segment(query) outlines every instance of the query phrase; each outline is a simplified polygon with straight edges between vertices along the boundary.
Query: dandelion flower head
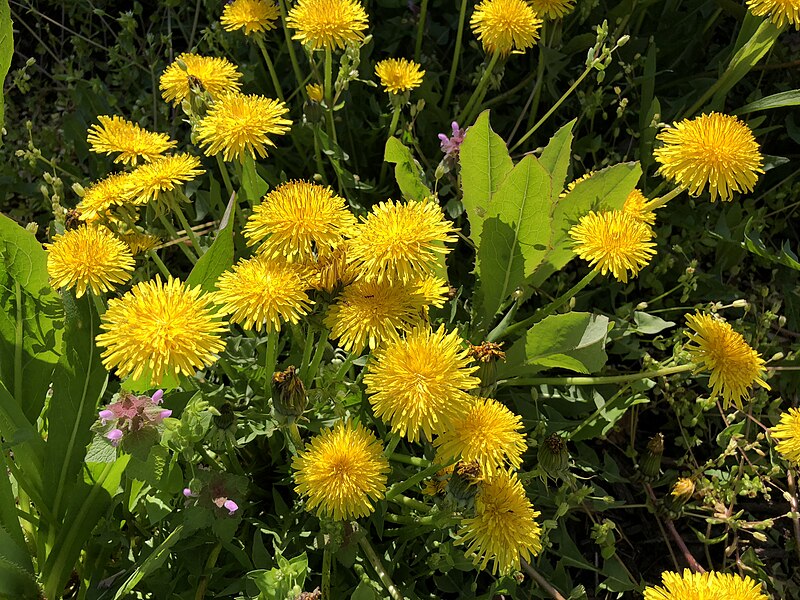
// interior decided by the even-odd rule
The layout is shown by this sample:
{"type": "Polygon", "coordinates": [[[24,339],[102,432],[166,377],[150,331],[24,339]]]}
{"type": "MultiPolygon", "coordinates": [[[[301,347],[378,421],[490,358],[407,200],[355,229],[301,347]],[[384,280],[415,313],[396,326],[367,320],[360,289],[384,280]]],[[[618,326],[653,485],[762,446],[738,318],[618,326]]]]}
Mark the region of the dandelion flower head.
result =
{"type": "Polygon", "coordinates": [[[245,35],[259,34],[276,28],[276,23],[280,16],[277,4],[271,0],[234,0],[225,5],[220,21],[226,31],[244,30],[245,35]]]}
{"type": "Polygon", "coordinates": [[[127,282],[130,278],[135,264],[131,253],[127,245],[115,237],[107,228],[83,225],[75,229],[68,230],[54,238],[53,242],[47,245],[47,270],[54,288],[74,288],[77,297],[82,297],[88,288],[96,295],[113,289],[115,285],[127,282]]]}
{"type": "Polygon", "coordinates": [[[533,46],[537,41],[542,22],[533,7],[524,0],[483,0],[475,9],[470,21],[471,28],[483,45],[485,51],[489,54],[499,53],[504,56],[509,54],[513,50],[522,51],[533,46]]]}
{"type": "Polygon", "coordinates": [[[475,564],[485,570],[490,560],[493,561],[492,573],[506,574],[519,569],[521,559],[528,561],[542,550],[541,539],[541,528],[535,519],[541,514],[535,510],[526,495],[521,483],[515,474],[501,469],[490,480],[481,482],[476,499],[475,517],[462,520],[461,542],[468,545],[466,556],[473,555],[475,564]]]}
{"type": "Polygon", "coordinates": [[[344,48],[347,44],[358,42],[364,38],[364,31],[368,26],[368,18],[363,6],[356,0],[299,0],[288,14],[287,25],[297,31],[292,38],[310,46],[312,50],[325,49],[344,48]]]}
{"type": "Polygon", "coordinates": [[[712,113],[679,122],[659,133],[657,137],[664,144],[654,151],[655,158],[661,165],[658,172],[668,179],[688,188],[691,195],[699,196],[708,185],[712,203],[719,196],[722,201],[731,200],[734,192],[751,192],[757,181],[759,173],[763,173],[763,156],[750,128],[736,117],[717,113],[712,113]]]}
{"type": "Polygon", "coordinates": [[[235,92],[218,97],[197,128],[197,139],[207,155],[212,156],[222,152],[225,161],[238,160],[243,161],[248,153],[254,158],[267,156],[267,148],[276,146],[271,136],[283,135],[291,128],[291,121],[283,117],[289,112],[284,102],[257,95],[247,95],[235,92]]]}
{"type": "Polygon", "coordinates": [[[646,207],[648,200],[639,189],[634,188],[627,197],[621,211],[626,213],[638,221],[646,224],[650,226],[654,226],[656,217],[654,212],[646,207]]]}
{"type": "Polygon", "coordinates": [[[759,17],[768,15],[771,21],[780,28],[786,25],[794,25],[796,29],[800,29],[800,2],[797,0],[747,0],[747,5],[749,9],[755,16],[759,17]]]}
{"type": "Polygon", "coordinates": [[[575,7],[575,0],[532,0],[531,4],[537,14],[552,20],[559,19],[571,13],[575,7]]]}
{"type": "Polygon", "coordinates": [[[98,153],[112,154],[119,153],[113,162],[135,165],[140,158],[147,162],[159,157],[178,144],[166,134],[150,132],[142,128],[137,124],[128,121],[118,116],[104,116],[98,116],[99,125],[94,123],[89,129],[87,138],[91,151],[98,153]]]}
{"type": "Polygon", "coordinates": [[[461,417],[455,420],[452,426],[439,435],[433,443],[438,449],[436,462],[442,464],[452,459],[460,459],[465,462],[479,464],[482,472],[489,478],[506,463],[515,468],[520,468],[523,454],[527,448],[521,418],[496,400],[487,398],[476,398],[471,400],[469,410],[461,417]]]}
{"type": "Polygon", "coordinates": [[[779,440],[775,447],[778,452],[783,455],[786,460],[796,464],[800,464],[800,411],[796,408],[791,408],[786,412],[781,414],[779,424],[773,427],[770,434],[773,439],[779,440]]]}
{"type": "Polygon", "coordinates": [[[223,58],[202,56],[191,53],[183,53],[167,67],[160,79],[160,87],[163,99],[177,106],[185,99],[189,97],[191,81],[197,81],[213,99],[224,93],[240,90],[240,80],[242,76],[234,64],[223,58]]]}
{"type": "Polygon", "coordinates": [[[255,208],[248,220],[243,232],[248,244],[252,246],[261,243],[257,252],[270,256],[284,256],[289,260],[311,261],[315,256],[327,256],[340,246],[346,233],[356,225],[356,219],[348,208],[346,200],[336,194],[328,187],[304,181],[290,181],[271,190],[255,208]]]}
{"type": "Polygon", "coordinates": [[[398,59],[392,58],[380,61],[375,68],[375,73],[379,78],[385,90],[392,94],[397,94],[411,90],[419,86],[422,82],[425,71],[421,69],[419,63],[402,58],[398,59]]]}
{"type": "Polygon", "coordinates": [[[124,204],[128,198],[128,181],[129,173],[115,173],[97,182],[85,190],[82,198],[76,207],[80,219],[89,223],[93,223],[108,216],[108,212],[112,207],[124,204]]]}
{"type": "Polygon", "coordinates": [[[742,577],[738,575],[723,574],[712,571],[704,573],[694,573],[686,568],[682,574],[675,572],[662,572],[662,586],[650,586],[644,589],[644,600],[768,600],[767,596],[760,591],[761,585],[756,583],[749,577],[742,577]]]}
{"type": "Polygon", "coordinates": [[[166,374],[193,375],[196,369],[212,364],[225,345],[219,334],[228,327],[213,314],[210,298],[201,294],[200,287],[190,288],[179,280],[171,277],[164,284],[158,275],[155,280],[139,283],[120,298],[111,299],[100,326],[103,332],[96,338],[98,346],[104,348],[102,355],[104,365],[109,369],[115,368],[119,376],[138,378],[144,373],[149,373],[153,383],[158,386],[166,374]]]}
{"type": "Polygon", "coordinates": [[[366,516],[374,512],[374,502],[382,498],[386,488],[387,474],[389,470],[388,462],[383,453],[383,447],[373,434],[360,425],[344,424],[340,421],[331,429],[326,429],[312,439],[293,461],[292,466],[295,471],[296,492],[307,499],[307,509],[336,520],[346,520],[366,516]]]}
{"type": "Polygon", "coordinates": [[[164,194],[170,194],[181,187],[185,183],[206,172],[200,168],[200,158],[187,154],[177,154],[160,158],[140,166],[130,173],[126,179],[126,195],[134,205],[141,205],[161,200],[164,194]]]}
{"type": "Polygon", "coordinates": [[[271,333],[280,331],[282,321],[297,323],[301,316],[306,315],[312,303],[306,292],[307,286],[298,267],[279,259],[273,259],[263,256],[257,256],[252,258],[240,260],[233,269],[222,274],[217,282],[218,291],[214,293],[214,300],[222,306],[222,311],[230,316],[231,321],[240,324],[247,329],[265,330],[271,333]]]}
{"type": "Polygon", "coordinates": [[[425,201],[404,203],[389,201],[379,203],[354,231],[349,243],[349,257],[363,274],[364,279],[383,281],[408,281],[433,272],[441,256],[451,251],[445,244],[456,240],[453,227],[445,218],[441,208],[433,202],[425,201]]]}
{"type": "Polygon", "coordinates": [[[391,426],[393,431],[413,442],[421,438],[432,440],[434,435],[441,435],[468,412],[470,397],[466,392],[478,386],[480,382],[473,374],[477,367],[469,366],[470,359],[464,342],[455,330],[448,334],[442,325],[436,332],[424,327],[415,328],[402,339],[393,340],[377,350],[364,378],[367,393],[375,415],[391,426]]]}
{"type": "Polygon", "coordinates": [[[713,396],[722,395],[725,405],[735,404],[738,408],[742,408],[742,399],[749,399],[750,395],[749,388],[755,383],[766,389],[770,389],[768,385],[762,378],[765,363],[758,353],[748,345],[741,334],[733,330],[730,324],[721,319],[708,314],[695,314],[686,316],[690,331],[685,332],[691,342],[685,346],[693,361],[697,365],[696,372],[704,370],[710,373],[710,382],[713,396]]]}
{"type": "Polygon", "coordinates": [[[604,275],[609,272],[622,283],[627,282],[629,273],[635,277],[642,268],[646,266],[655,254],[652,228],[623,211],[616,210],[599,213],[591,212],[583,217],[569,232],[574,244],[575,253],[604,275]]]}
{"type": "Polygon", "coordinates": [[[320,84],[308,84],[305,89],[308,96],[310,100],[317,103],[322,103],[324,96],[324,87],[320,84]]]}
{"type": "Polygon", "coordinates": [[[138,231],[130,231],[128,232],[118,233],[118,237],[127,244],[134,256],[156,248],[161,244],[161,240],[156,235],[145,233],[138,231]]]}

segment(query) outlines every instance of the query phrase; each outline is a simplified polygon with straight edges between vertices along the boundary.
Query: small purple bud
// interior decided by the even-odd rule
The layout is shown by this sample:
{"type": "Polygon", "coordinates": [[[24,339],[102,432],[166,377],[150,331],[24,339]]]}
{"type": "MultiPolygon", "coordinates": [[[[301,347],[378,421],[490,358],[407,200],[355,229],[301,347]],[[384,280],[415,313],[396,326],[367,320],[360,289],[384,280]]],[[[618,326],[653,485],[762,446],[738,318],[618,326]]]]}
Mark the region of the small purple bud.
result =
{"type": "Polygon", "coordinates": [[[153,394],[151,398],[153,403],[158,404],[162,403],[162,399],[164,394],[163,390],[159,389],[153,394]]]}
{"type": "Polygon", "coordinates": [[[172,413],[172,410],[166,409],[167,410],[163,410],[159,413],[158,418],[163,420],[164,419],[170,417],[172,413]]]}
{"type": "Polygon", "coordinates": [[[458,121],[454,121],[451,123],[452,135],[454,136],[458,136],[460,132],[460,128],[458,123],[456,122],[458,121]]]}
{"type": "Polygon", "coordinates": [[[238,509],[239,508],[237,504],[232,500],[229,499],[224,502],[223,506],[228,510],[229,510],[229,514],[234,514],[238,509]]]}
{"type": "Polygon", "coordinates": [[[447,143],[449,140],[448,136],[445,134],[438,134],[438,139],[443,143],[447,143]]]}
{"type": "Polygon", "coordinates": [[[183,489],[183,495],[187,498],[195,497],[195,495],[189,487],[183,489]]]}
{"type": "Polygon", "coordinates": [[[99,418],[102,419],[103,425],[107,421],[114,418],[115,416],[113,411],[106,409],[99,411],[99,418]]]}
{"type": "Polygon", "coordinates": [[[123,431],[119,429],[113,429],[106,434],[107,439],[111,440],[112,445],[116,446],[124,435],[123,431]]]}

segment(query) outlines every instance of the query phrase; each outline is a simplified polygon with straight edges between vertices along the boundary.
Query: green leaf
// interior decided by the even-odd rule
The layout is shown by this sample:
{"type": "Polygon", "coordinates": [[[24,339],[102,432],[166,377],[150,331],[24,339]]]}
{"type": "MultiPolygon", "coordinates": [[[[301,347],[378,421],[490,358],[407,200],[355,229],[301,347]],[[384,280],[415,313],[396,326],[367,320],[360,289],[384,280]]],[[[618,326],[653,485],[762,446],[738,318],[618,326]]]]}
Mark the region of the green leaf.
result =
{"type": "Polygon", "coordinates": [[[461,145],[459,153],[463,197],[462,202],[466,211],[470,225],[470,236],[476,247],[480,247],[484,220],[489,216],[489,208],[500,185],[513,166],[505,141],[490,129],[489,110],[480,114],[474,125],[469,128],[461,145]]]}
{"type": "MultiPolygon", "coordinates": [[[[29,573],[33,574],[33,567],[31,559],[26,547],[25,539],[20,525],[16,503],[9,476],[1,476],[0,481],[0,559],[13,563],[29,573]]],[[[0,468],[4,475],[7,471],[5,453],[0,453],[0,468]]]]}
{"type": "Polygon", "coordinates": [[[478,305],[487,324],[500,308],[505,299],[531,275],[540,264],[546,254],[551,234],[550,222],[548,217],[551,203],[551,183],[549,174],[533,155],[527,155],[507,176],[495,194],[483,226],[482,239],[477,252],[475,269],[480,281],[478,292],[478,305]]]}
{"type": "Polygon", "coordinates": [[[566,314],[550,315],[529,329],[525,337],[512,345],[506,356],[506,362],[498,365],[498,377],[505,377],[533,373],[550,368],[561,368],[585,374],[599,371],[608,360],[604,348],[609,327],[609,318],[582,312],[571,312],[566,314]]]}
{"type": "Polygon", "coordinates": [[[22,411],[4,385],[0,380],[0,434],[4,439],[6,445],[14,450],[14,464],[25,473],[24,483],[19,483],[36,504],[43,502],[42,497],[44,487],[43,480],[45,445],[37,430],[26,418],[22,411]]]}
{"type": "Polygon", "coordinates": [[[14,49],[13,38],[13,30],[10,9],[8,0],[0,0],[0,130],[4,125],[4,95],[2,92],[2,85],[10,67],[14,49]]]}
{"type": "Polygon", "coordinates": [[[253,205],[257,204],[268,190],[270,186],[257,173],[255,162],[251,154],[247,153],[242,168],[242,187],[247,200],[253,205]]]}
{"type": "Polygon", "coordinates": [[[39,588],[33,575],[13,562],[9,562],[0,556],[0,599],[15,600],[37,600],[41,597],[39,592],[39,588]]]}
{"type": "Polygon", "coordinates": [[[733,112],[738,115],[753,112],[778,108],[794,106],[800,105],[800,90],[796,89],[775,94],[765,97],[743,106],[733,112]]]}
{"type": "Polygon", "coordinates": [[[137,565],[133,572],[123,584],[119,588],[114,596],[114,600],[120,600],[133,591],[136,585],[147,575],[156,571],[161,567],[169,556],[170,549],[180,540],[183,526],[179,524],[156,549],[137,565]]]}
{"type": "Polygon", "coordinates": [[[63,312],[59,296],[49,286],[47,267],[47,253],[33,235],[0,213],[0,378],[30,423],[35,423],[43,408],[47,391],[60,354],[63,334],[63,312]]]}
{"type": "Polygon", "coordinates": [[[422,169],[413,156],[410,149],[404,145],[399,139],[392,137],[387,140],[385,147],[384,161],[395,164],[395,177],[404,199],[420,201],[433,195],[429,188],[424,184],[424,175],[422,169]]]}
{"type": "Polygon", "coordinates": [[[654,335],[675,325],[674,322],[664,320],[656,316],[640,311],[634,311],[634,320],[636,324],[636,332],[646,335],[654,335]]]}
{"type": "Polygon", "coordinates": [[[187,279],[187,284],[191,287],[200,286],[202,290],[208,292],[216,290],[216,283],[220,275],[233,265],[234,257],[233,225],[235,213],[235,197],[231,197],[222,220],[216,237],[210,248],[197,261],[187,279]]]}
{"type": "Polygon", "coordinates": [[[559,199],[559,195],[564,188],[569,167],[573,137],[572,131],[577,119],[573,120],[561,127],[551,139],[539,158],[540,163],[550,175],[552,183],[551,188],[551,203],[554,208],[559,199]]]}
{"type": "Polygon", "coordinates": [[[552,222],[553,235],[550,243],[550,247],[540,267],[530,280],[531,285],[539,287],[549,276],[563,268],[574,257],[568,232],[578,222],[580,218],[592,210],[608,210],[621,208],[627,197],[634,188],[641,175],[641,169],[638,163],[630,162],[617,164],[602,170],[577,184],[571,192],[557,202],[553,211],[552,222]]]}
{"type": "Polygon", "coordinates": [[[362,580],[351,595],[350,600],[379,600],[379,597],[374,588],[370,583],[362,580]]]}
{"type": "Polygon", "coordinates": [[[797,255],[790,247],[788,240],[784,241],[779,252],[776,252],[768,248],[761,239],[759,232],[753,229],[753,219],[751,218],[746,225],[745,229],[743,246],[750,252],[772,263],[777,263],[795,270],[800,270],[800,260],[797,255]]]}
{"type": "Polygon", "coordinates": [[[98,403],[105,389],[108,375],[101,361],[94,339],[99,327],[99,318],[88,296],[76,300],[71,293],[64,293],[63,297],[66,316],[66,329],[64,339],[64,351],[55,373],[52,396],[48,406],[48,436],[45,448],[45,480],[51,483],[45,488],[45,499],[47,507],[56,519],[60,519],[63,514],[72,489],[77,483],[88,445],[92,438],[91,425],[97,418],[98,403]]]}

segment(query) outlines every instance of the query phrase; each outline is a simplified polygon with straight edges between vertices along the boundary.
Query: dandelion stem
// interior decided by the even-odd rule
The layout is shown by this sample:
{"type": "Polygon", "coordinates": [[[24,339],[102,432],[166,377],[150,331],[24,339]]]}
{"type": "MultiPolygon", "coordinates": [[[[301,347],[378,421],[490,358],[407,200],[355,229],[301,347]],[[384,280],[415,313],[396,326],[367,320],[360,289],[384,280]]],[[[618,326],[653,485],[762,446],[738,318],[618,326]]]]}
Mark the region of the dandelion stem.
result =
{"type": "MultiPolygon", "coordinates": [[[[176,240],[181,239],[173,225],[169,221],[163,214],[158,216],[160,221],[170,235],[171,239],[176,240]]],[[[193,265],[198,261],[197,256],[183,243],[181,242],[177,244],[193,265]]]]}
{"type": "Polygon", "coordinates": [[[305,376],[308,378],[307,383],[304,379],[305,383],[310,386],[317,374],[327,343],[329,332],[327,329],[323,329],[310,365],[305,376]]]}
{"type": "Polygon", "coordinates": [[[390,437],[389,441],[384,450],[384,455],[387,457],[391,457],[395,449],[399,443],[401,438],[400,434],[397,432],[393,432],[390,437]]]}
{"type": "Polygon", "coordinates": [[[427,16],[428,0],[422,0],[418,23],[417,33],[414,57],[415,62],[419,63],[420,59],[423,37],[427,16]]]}
{"type": "Polygon", "coordinates": [[[328,545],[326,545],[323,552],[322,575],[322,582],[321,586],[322,598],[325,599],[331,598],[331,578],[332,554],[328,545]]]}
{"type": "Polygon", "coordinates": [[[365,534],[359,537],[359,543],[367,559],[370,563],[375,571],[392,599],[393,600],[404,600],[404,596],[393,583],[380,558],[375,551],[365,534]]]}
{"type": "Polygon", "coordinates": [[[433,475],[439,471],[456,462],[457,460],[453,459],[442,464],[433,464],[411,477],[400,482],[394,484],[386,491],[386,499],[390,500],[423,480],[433,475]]]}
{"type": "Polygon", "coordinates": [[[521,565],[524,571],[544,590],[555,600],[566,600],[564,596],[554,587],[537,571],[527,562],[523,558],[521,561],[521,565]]]}
{"type": "Polygon", "coordinates": [[[220,171],[228,196],[228,198],[232,196],[234,192],[232,184],[225,164],[221,153],[216,154],[216,158],[220,171]]]}
{"type": "Polygon", "coordinates": [[[165,264],[158,256],[155,250],[148,250],[147,254],[153,261],[163,276],[167,278],[171,277],[171,274],[165,264]]]}
{"type": "MultiPolygon", "coordinates": [[[[175,202],[173,205],[174,211],[177,216],[179,221],[184,229],[184,232],[190,240],[194,249],[198,256],[202,256],[203,252],[196,235],[189,223],[183,211],[180,206],[179,202],[175,202]]],[[[188,199],[185,195],[181,194],[187,201],[188,199]]]]}
{"type": "Polygon", "coordinates": [[[398,494],[389,500],[399,505],[408,507],[418,512],[426,514],[429,512],[430,508],[428,505],[420,501],[406,496],[402,494],[398,494]]]}
{"type": "Polygon", "coordinates": [[[480,107],[487,87],[489,83],[491,74],[500,56],[498,52],[492,54],[488,64],[467,104],[456,120],[464,127],[468,126],[471,122],[473,115],[480,107]]]}
{"type": "Polygon", "coordinates": [[[284,95],[273,63],[270,57],[262,36],[257,34],[256,40],[265,62],[271,78],[276,94],[281,101],[284,101],[284,95]]]}
{"type": "Polygon", "coordinates": [[[391,453],[388,457],[392,460],[414,466],[425,468],[431,465],[431,461],[421,458],[408,456],[403,454],[391,453]]]}
{"type": "Polygon", "coordinates": [[[327,110],[328,129],[328,133],[331,139],[334,143],[338,143],[337,140],[334,120],[333,115],[333,90],[332,77],[333,65],[332,50],[327,46],[325,50],[324,75],[324,97],[327,110]]]}
{"type": "Polygon", "coordinates": [[[800,519],[798,516],[798,503],[797,490],[794,472],[791,468],[787,468],[787,481],[789,500],[792,515],[791,519],[793,524],[793,528],[795,540],[796,551],[799,558],[800,556],[800,519]]]}
{"type": "Polygon", "coordinates": [[[351,352],[342,363],[334,378],[334,382],[342,381],[352,365],[352,364],[356,357],[356,353],[351,352]]]}
{"type": "Polygon", "coordinates": [[[278,332],[269,332],[267,340],[267,346],[265,354],[266,385],[265,392],[265,399],[272,399],[272,377],[276,369],[278,349],[278,340],[279,336],[278,332]]]}
{"type": "MultiPolygon", "coordinates": [[[[668,516],[664,515],[664,521],[673,539],[678,546],[692,571],[699,573],[705,573],[706,571],[694,557],[691,553],[682,537],[677,530],[673,522],[668,516]]],[[[644,483],[645,488],[654,508],[657,506],[657,499],[652,488],[649,483],[644,483]]]]}
{"type": "Polygon", "coordinates": [[[388,133],[390,138],[393,137],[395,131],[396,131],[401,111],[401,107],[398,102],[398,106],[394,106],[391,121],[389,127],[388,133]]]}
{"type": "Polygon", "coordinates": [[[106,306],[102,295],[96,294],[90,291],[89,290],[89,295],[91,296],[99,317],[102,317],[106,310],[106,306]]]}
{"type": "Polygon", "coordinates": [[[195,600],[202,600],[205,596],[210,577],[222,549],[222,542],[220,541],[215,544],[207,560],[203,574],[200,579],[195,595],[195,600]]]}
{"type": "Polygon", "coordinates": [[[671,200],[685,190],[685,188],[679,186],[662,196],[654,199],[648,202],[643,206],[643,210],[648,211],[653,211],[667,204],[671,200]]]}
{"type": "Polygon", "coordinates": [[[300,69],[292,39],[291,33],[287,23],[287,17],[286,0],[278,0],[286,43],[296,80],[304,100],[308,99],[306,91],[303,85],[304,78],[300,69]]]}
{"type": "Polygon", "coordinates": [[[466,12],[467,4],[467,0],[461,0],[457,33],[452,63],[443,103],[445,109],[449,104],[454,86],[458,66],[460,58],[466,12]]]}
{"type": "Polygon", "coordinates": [[[519,386],[548,385],[573,385],[577,386],[588,385],[597,385],[619,383],[626,383],[643,379],[648,379],[691,371],[697,366],[692,363],[669,367],[651,371],[647,371],[629,374],[613,376],[579,377],[565,377],[519,378],[504,380],[497,383],[501,385],[519,386]]]}

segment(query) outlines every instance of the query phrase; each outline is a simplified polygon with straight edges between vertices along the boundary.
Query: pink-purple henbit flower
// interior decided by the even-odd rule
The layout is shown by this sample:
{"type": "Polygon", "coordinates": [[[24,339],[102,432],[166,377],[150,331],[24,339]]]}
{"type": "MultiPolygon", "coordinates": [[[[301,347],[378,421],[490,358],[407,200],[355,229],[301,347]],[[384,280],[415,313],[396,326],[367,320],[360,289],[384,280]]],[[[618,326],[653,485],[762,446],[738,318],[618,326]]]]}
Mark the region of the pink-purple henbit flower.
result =
{"type": "Polygon", "coordinates": [[[122,430],[114,428],[106,434],[106,438],[113,444],[111,445],[117,446],[119,442],[122,438],[124,434],[122,430]]]}
{"type": "Polygon", "coordinates": [[[148,428],[157,428],[163,420],[171,416],[172,410],[160,408],[163,396],[163,390],[157,390],[152,397],[145,395],[138,396],[123,392],[116,401],[110,404],[98,413],[102,426],[112,422],[113,428],[105,433],[105,437],[116,447],[126,435],[148,428]]]}
{"type": "Polygon", "coordinates": [[[237,504],[232,500],[228,499],[223,503],[223,507],[227,509],[228,510],[230,515],[233,515],[238,509],[239,508],[237,504]]]}
{"type": "Polygon", "coordinates": [[[458,122],[454,121],[451,124],[452,134],[450,138],[445,134],[438,134],[441,150],[445,153],[446,157],[454,159],[458,158],[460,147],[466,134],[466,130],[459,127],[458,122]]]}

